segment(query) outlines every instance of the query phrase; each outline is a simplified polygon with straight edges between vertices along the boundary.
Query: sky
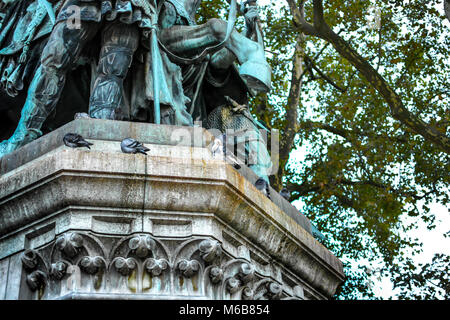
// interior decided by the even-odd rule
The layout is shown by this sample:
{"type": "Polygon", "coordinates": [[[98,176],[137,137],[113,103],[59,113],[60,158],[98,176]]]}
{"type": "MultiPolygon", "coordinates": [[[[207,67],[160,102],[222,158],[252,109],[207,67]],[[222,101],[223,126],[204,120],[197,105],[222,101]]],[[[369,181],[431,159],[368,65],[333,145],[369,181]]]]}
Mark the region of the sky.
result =
{"type": "MultiPolygon", "coordinates": [[[[450,255],[450,238],[446,238],[442,235],[450,230],[450,213],[449,208],[435,202],[431,207],[432,212],[434,212],[436,216],[436,229],[429,231],[422,222],[418,222],[418,228],[408,233],[408,235],[419,239],[423,244],[423,250],[421,254],[414,256],[414,261],[418,264],[430,263],[432,258],[436,253],[442,253],[450,255]]],[[[374,282],[374,291],[377,296],[384,298],[392,297],[395,292],[392,288],[392,282],[387,278],[382,278],[380,282],[375,276],[371,278],[374,282]]],[[[307,151],[304,147],[293,151],[291,154],[289,164],[294,165],[303,161],[307,151]]],[[[265,5],[275,0],[258,0],[258,5],[265,5]]],[[[443,12],[443,0],[438,4],[437,9],[441,12],[443,12]]],[[[293,205],[300,209],[302,205],[301,201],[293,202],[293,205]]],[[[447,20],[446,23],[450,26],[447,20]]]]}

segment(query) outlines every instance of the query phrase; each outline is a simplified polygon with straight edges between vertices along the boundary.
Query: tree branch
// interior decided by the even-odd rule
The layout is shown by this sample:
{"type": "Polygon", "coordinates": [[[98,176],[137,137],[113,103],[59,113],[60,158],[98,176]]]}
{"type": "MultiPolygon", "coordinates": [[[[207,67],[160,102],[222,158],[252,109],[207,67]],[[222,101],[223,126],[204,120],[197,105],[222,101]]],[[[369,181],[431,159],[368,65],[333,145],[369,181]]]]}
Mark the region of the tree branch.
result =
{"type": "Polygon", "coordinates": [[[445,0],[444,3],[444,10],[447,18],[450,22],[450,0],[445,0]]]}
{"type": "MultiPolygon", "coordinates": [[[[450,138],[431,124],[425,122],[411,113],[405,106],[401,98],[379,73],[372,66],[368,61],[359,54],[341,37],[337,34],[328,26],[323,18],[323,6],[321,0],[313,0],[314,6],[314,25],[307,23],[294,0],[286,0],[291,8],[296,26],[301,32],[321,38],[331,43],[337,52],[351,63],[374,88],[375,88],[388,104],[392,117],[401,122],[413,131],[434,144],[444,152],[450,153],[450,138]]],[[[303,8],[304,3],[300,4],[303,8]]]]}
{"type": "Polygon", "coordinates": [[[362,131],[356,130],[348,130],[334,127],[328,124],[308,120],[300,123],[300,130],[308,130],[314,128],[326,131],[342,137],[351,142],[355,139],[354,136],[361,137],[365,137],[373,139],[382,139],[399,143],[408,143],[407,139],[400,137],[386,136],[382,135],[378,135],[362,131]]]}
{"type": "Polygon", "coordinates": [[[338,90],[342,92],[343,93],[345,93],[346,90],[337,85],[334,81],[320,70],[317,66],[312,59],[307,56],[305,56],[305,63],[310,65],[312,69],[316,70],[323,79],[338,90]]]}
{"type": "Polygon", "coordinates": [[[285,0],[287,1],[293,15],[293,21],[295,26],[301,30],[301,32],[307,35],[315,36],[321,38],[321,33],[317,32],[314,26],[306,21],[304,15],[304,4],[305,0],[301,0],[300,7],[297,6],[296,0],[285,0]]]}
{"type": "Polygon", "coordinates": [[[296,192],[296,195],[291,196],[291,200],[296,200],[301,197],[313,192],[318,192],[321,188],[320,186],[316,185],[312,185],[305,183],[301,184],[290,184],[286,187],[292,192],[296,192]]]}
{"type": "Polygon", "coordinates": [[[396,189],[393,189],[389,186],[382,183],[376,182],[372,180],[354,181],[346,179],[338,179],[334,182],[338,185],[338,184],[355,186],[362,186],[360,185],[370,186],[389,192],[391,192],[396,195],[406,197],[410,197],[416,200],[421,200],[428,195],[434,191],[434,190],[421,196],[418,195],[412,192],[409,192],[396,189]]]}
{"type": "Polygon", "coordinates": [[[323,29],[321,28],[326,25],[324,18],[323,9],[323,4],[322,0],[314,0],[313,3],[313,25],[315,29],[319,30],[323,29]]]}
{"type": "MultiPolygon", "coordinates": [[[[391,186],[378,182],[374,181],[370,179],[366,180],[360,180],[356,181],[342,178],[336,178],[338,179],[331,180],[325,183],[321,183],[317,185],[313,184],[306,183],[298,184],[290,184],[288,187],[291,192],[298,193],[292,197],[295,200],[310,193],[319,191],[327,188],[331,189],[336,187],[340,185],[353,186],[370,186],[382,190],[386,192],[390,192],[398,196],[405,197],[410,197],[417,201],[419,201],[423,199],[427,196],[437,191],[434,188],[428,192],[422,195],[418,195],[415,193],[391,188],[391,186]]],[[[353,202],[346,197],[347,201],[343,201],[353,208],[353,202]]],[[[343,195],[334,194],[338,197],[343,195]]]]}

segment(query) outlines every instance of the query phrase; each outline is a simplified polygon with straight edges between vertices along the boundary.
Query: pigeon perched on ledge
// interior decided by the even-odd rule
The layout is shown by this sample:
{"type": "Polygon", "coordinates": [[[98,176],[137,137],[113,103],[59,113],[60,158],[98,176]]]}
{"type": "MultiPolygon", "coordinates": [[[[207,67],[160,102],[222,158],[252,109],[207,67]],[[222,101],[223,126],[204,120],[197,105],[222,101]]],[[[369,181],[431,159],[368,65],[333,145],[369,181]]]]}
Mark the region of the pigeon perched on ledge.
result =
{"type": "Polygon", "coordinates": [[[140,153],[146,155],[148,154],[146,152],[150,151],[151,150],[142,145],[143,144],[136,140],[131,138],[125,138],[121,143],[121,149],[123,153],[133,154],[140,153]]]}
{"type": "Polygon", "coordinates": [[[91,119],[91,117],[86,113],[76,113],[74,117],[75,120],[80,119],[91,119]]]}
{"type": "Polygon", "coordinates": [[[234,154],[230,153],[226,153],[226,155],[225,159],[227,163],[232,164],[234,168],[238,170],[241,169],[241,164],[240,164],[238,159],[234,154]]]}
{"type": "Polygon", "coordinates": [[[224,146],[224,141],[226,141],[226,135],[224,135],[219,138],[216,138],[213,143],[210,150],[214,159],[221,159],[232,165],[235,169],[239,170],[241,167],[240,161],[238,159],[234,154],[226,150],[226,146],[224,146]]]}
{"type": "Polygon", "coordinates": [[[290,200],[290,193],[288,189],[287,188],[283,188],[280,192],[280,195],[288,201],[290,200]]]}
{"type": "Polygon", "coordinates": [[[214,141],[212,147],[211,145],[211,149],[212,157],[215,159],[223,157],[224,153],[223,144],[222,140],[216,138],[214,141]]]}
{"type": "Polygon", "coordinates": [[[270,199],[270,193],[269,184],[265,179],[259,178],[254,184],[256,188],[260,191],[267,197],[270,199]]]}
{"type": "Polygon", "coordinates": [[[63,141],[66,146],[73,148],[86,147],[90,150],[90,146],[94,144],[91,143],[86,141],[81,135],[73,133],[68,133],[63,137],[63,141]]]}

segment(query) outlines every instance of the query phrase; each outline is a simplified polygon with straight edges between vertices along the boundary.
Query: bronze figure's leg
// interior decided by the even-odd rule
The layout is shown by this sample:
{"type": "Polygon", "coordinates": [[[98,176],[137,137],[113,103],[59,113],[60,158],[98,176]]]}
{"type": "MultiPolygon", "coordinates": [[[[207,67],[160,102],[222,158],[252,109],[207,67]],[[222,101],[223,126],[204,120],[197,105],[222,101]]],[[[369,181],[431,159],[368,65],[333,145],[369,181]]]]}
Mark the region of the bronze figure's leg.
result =
{"type": "Polygon", "coordinates": [[[126,75],[131,64],[133,55],[137,48],[139,43],[139,31],[136,24],[131,25],[115,22],[106,26],[102,34],[102,46],[98,66],[98,73],[90,100],[89,113],[91,117],[103,119],[118,119],[117,109],[120,105],[122,98],[123,82],[126,75]]]}
{"type": "Polygon", "coordinates": [[[64,86],[67,72],[78,57],[86,43],[95,35],[97,28],[97,24],[90,22],[82,21],[80,29],[69,28],[64,20],[56,24],[44,49],[41,58],[41,63],[34,76],[29,88],[27,98],[21,113],[21,118],[17,127],[13,135],[9,140],[3,141],[0,145],[0,157],[15,150],[20,147],[34,140],[42,135],[41,128],[43,124],[49,115],[54,109],[59,99],[64,86]]]}
{"type": "MultiPolygon", "coordinates": [[[[187,57],[197,54],[208,47],[218,44],[225,39],[227,27],[227,23],[219,19],[211,19],[207,23],[197,26],[182,26],[178,25],[165,29],[161,30],[159,37],[164,45],[171,51],[176,54],[187,57]]],[[[235,30],[231,34],[229,41],[225,44],[225,48],[232,52],[236,57],[241,66],[240,71],[241,75],[248,81],[249,86],[259,91],[268,91],[270,87],[270,67],[265,59],[265,53],[262,45],[245,37],[235,30]]],[[[225,69],[231,66],[232,60],[226,51],[219,51],[213,58],[212,62],[214,67],[225,69]]]]}

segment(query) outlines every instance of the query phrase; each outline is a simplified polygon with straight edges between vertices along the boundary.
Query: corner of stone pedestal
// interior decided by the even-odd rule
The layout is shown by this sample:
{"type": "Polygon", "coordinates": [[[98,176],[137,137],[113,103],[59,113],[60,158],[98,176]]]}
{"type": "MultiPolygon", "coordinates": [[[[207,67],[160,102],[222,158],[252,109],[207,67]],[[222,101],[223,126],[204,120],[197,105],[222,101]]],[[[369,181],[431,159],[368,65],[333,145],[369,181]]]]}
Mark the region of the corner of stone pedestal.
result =
{"type": "Polygon", "coordinates": [[[310,221],[277,194],[270,201],[253,186],[255,176],[245,167],[238,171],[223,161],[213,159],[208,148],[212,136],[204,129],[102,120],[78,119],[0,159],[0,299],[293,299],[330,299],[344,278],[342,262],[312,236],[310,221]],[[150,150],[147,156],[125,154],[120,151],[120,140],[130,136],[144,143],[150,150]],[[63,145],[62,138],[66,132],[76,132],[94,144],[91,149],[71,149],[63,145]]]}

